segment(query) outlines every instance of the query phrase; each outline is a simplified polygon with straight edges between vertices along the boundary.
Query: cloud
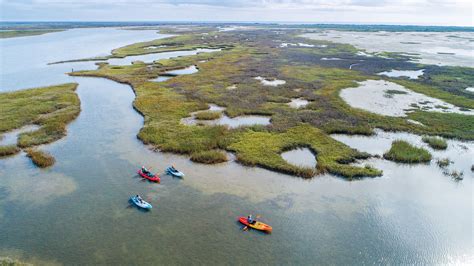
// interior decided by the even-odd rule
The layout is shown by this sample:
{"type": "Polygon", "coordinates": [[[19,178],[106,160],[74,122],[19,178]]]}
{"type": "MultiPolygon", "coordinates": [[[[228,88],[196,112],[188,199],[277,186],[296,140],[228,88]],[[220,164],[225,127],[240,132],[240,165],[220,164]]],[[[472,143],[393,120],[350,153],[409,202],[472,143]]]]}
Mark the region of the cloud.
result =
{"type": "Polygon", "coordinates": [[[378,23],[468,25],[472,25],[473,11],[472,0],[0,0],[0,20],[143,20],[166,21],[280,21],[313,22],[378,23]]]}

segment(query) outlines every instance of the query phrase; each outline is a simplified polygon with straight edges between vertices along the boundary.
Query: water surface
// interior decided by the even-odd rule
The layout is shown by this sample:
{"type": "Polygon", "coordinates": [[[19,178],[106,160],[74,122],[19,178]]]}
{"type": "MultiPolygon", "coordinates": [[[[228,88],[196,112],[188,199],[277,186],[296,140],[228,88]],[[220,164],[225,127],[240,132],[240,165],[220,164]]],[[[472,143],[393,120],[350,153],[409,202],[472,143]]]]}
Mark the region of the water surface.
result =
{"type": "MultiPolygon", "coordinates": [[[[474,38],[474,32],[432,32],[428,33],[420,32],[382,32],[372,32],[340,31],[331,30],[318,33],[314,33],[304,34],[303,36],[311,39],[331,41],[338,43],[344,43],[351,44],[361,49],[364,49],[371,53],[386,52],[395,52],[409,54],[417,54],[413,61],[425,64],[430,64],[458,66],[474,67],[474,42],[470,41],[474,38]]],[[[359,55],[374,56],[366,53],[359,55]]]]}
{"type": "Polygon", "coordinates": [[[316,165],[316,159],[313,153],[307,148],[299,148],[284,152],[281,155],[283,159],[289,163],[294,165],[303,167],[314,168],[316,165]]]}

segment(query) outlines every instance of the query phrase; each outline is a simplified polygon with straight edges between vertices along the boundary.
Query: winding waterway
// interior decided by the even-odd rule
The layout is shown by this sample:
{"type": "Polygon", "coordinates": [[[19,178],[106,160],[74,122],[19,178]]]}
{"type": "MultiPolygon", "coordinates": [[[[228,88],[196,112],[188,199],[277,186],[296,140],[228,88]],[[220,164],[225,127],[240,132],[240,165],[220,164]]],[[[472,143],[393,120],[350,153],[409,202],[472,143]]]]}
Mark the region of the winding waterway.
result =
{"type": "Polygon", "coordinates": [[[454,182],[431,165],[409,166],[380,160],[373,163],[385,171],[383,177],[350,182],[337,177],[326,175],[307,180],[230,162],[211,166],[192,163],[187,157],[151,151],[135,137],[144,119],[131,108],[134,95],[129,86],[99,78],[74,78],[61,74],[68,71],[69,65],[56,65],[61,70],[50,70],[42,64],[53,61],[95,56],[115,48],[116,42],[92,41],[100,36],[127,40],[119,45],[162,37],[151,31],[122,31],[104,28],[75,30],[38,36],[0,40],[2,47],[34,48],[42,41],[47,42],[51,52],[67,48],[62,46],[64,38],[73,31],[80,40],[91,38],[87,54],[49,58],[38,65],[24,63],[20,49],[9,48],[10,54],[2,53],[2,90],[13,90],[72,81],[80,83],[77,92],[81,100],[81,115],[68,126],[68,136],[43,148],[56,156],[57,164],[45,170],[37,169],[24,154],[0,160],[0,256],[8,256],[35,263],[90,264],[210,264],[353,264],[355,260],[360,264],[422,264],[467,263],[472,261],[472,204],[473,180],[471,172],[460,182],[454,182]],[[142,164],[160,172],[171,163],[187,174],[184,180],[163,175],[161,184],[147,183],[136,177],[135,170],[142,164]],[[236,218],[250,213],[260,216],[274,228],[271,235],[241,231],[236,218]],[[128,206],[128,196],[140,193],[155,206],[146,214],[128,206]],[[23,75],[5,70],[12,63],[12,69],[21,69],[32,76],[26,80],[23,75]]]}

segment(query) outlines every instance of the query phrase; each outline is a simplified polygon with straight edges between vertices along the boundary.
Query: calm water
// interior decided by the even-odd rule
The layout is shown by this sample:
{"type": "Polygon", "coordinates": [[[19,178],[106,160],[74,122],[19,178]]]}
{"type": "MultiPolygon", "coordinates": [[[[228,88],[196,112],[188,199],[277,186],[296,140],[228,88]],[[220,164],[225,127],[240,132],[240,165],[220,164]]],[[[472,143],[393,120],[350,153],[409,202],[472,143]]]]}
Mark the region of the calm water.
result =
{"type": "MultiPolygon", "coordinates": [[[[248,168],[232,162],[211,166],[192,163],[184,156],[152,152],[135,138],[144,120],[132,109],[133,93],[128,86],[98,78],[76,78],[82,110],[80,116],[68,126],[68,137],[45,147],[58,161],[53,167],[43,170],[38,169],[22,154],[0,161],[0,256],[9,256],[37,263],[89,264],[222,264],[226,263],[251,264],[418,264],[468,263],[473,261],[472,251],[473,179],[469,172],[461,182],[454,182],[433,165],[407,166],[381,160],[369,162],[385,170],[384,177],[351,182],[332,176],[319,176],[309,181],[257,168],[248,168]],[[144,182],[135,175],[136,168],[144,163],[159,173],[171,163],[187,174],[184,180],[163,175],[161,185],[144,182]],[[254,231],[243,232],[235,221],[238,215],[257,214],[274,227],[273,235],[265,235],[254,231]],[[130,195],[141,193],[154,207],[151,212],[145,213],[129,207],[127,200],[130,195]]],[[[6,75],[6,83],[17,85],[9,88],[24,88],[42,82],[42,76],[33,76],[28,80],[6,75]]],[[[63,76],[59,75],[56,83],[62,82],[63,76]]],[[[55,38],[53,33],[41,36],[55,38]]],[[[9,39],[22,43],[24,39],[9,39]]]]}

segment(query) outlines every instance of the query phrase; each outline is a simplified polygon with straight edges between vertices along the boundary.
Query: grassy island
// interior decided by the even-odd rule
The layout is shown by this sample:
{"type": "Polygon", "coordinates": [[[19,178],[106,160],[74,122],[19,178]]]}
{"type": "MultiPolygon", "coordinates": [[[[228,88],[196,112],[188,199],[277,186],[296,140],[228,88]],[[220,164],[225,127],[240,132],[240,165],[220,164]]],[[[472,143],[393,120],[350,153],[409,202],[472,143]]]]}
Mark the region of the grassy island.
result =
{"type": "Polygon", "coordinates": [[[383,155],[385,159],[403,163],[419,163],[428,162],[431,160],[432,156],[428,151],[422,148],[416,147],[405,141],[397,140],[392,143],[391,149],[383,155]]]}
{"type": "Polygon", "coordinates": [[[447,147],[447,143],[445,139],[437,137],[424,136],[422,139],[422,141],[428,144],[431,148],[439,150],[445,150],[447,147]]]}
{"type": "MultiPolygon", "coordinates": [[[[134,106],[145,118],[145,123],[138,136],[144,143],[153,145],[161,151],[188,154],[196,161],[213,162],[217,156],[216,150],[235,151],[238,162],[248,165],[253,165],[304,177],[326,172],[349,178],[381,175],[381,171],[373,168],[350,165],[355,161],[369,156],[331,138],[329,134],[336,133],[371,135],[375,128],[391,131],[402,131],[425,135],[474,140],[474,116],[459,114],[427,112],[417,108],[406,117],[389,117],[350,107],[338,94],[342,89],[357,86],[358,81],[383,78],[376,74],[389,68],[402,68],[413,69],[418,66],[406,56],[395,56],[391,59],[379,57],[360,57],[356,48],[350,45],[308,39],[299,37],[305,31],[301,29],[290,29],[281,35],[270,29],[253,29],[219,32],[211,27],[183,30],[166,29],[168,33],[178,36],[130,45],[113,50],[112,57],[117,57],[202,48],[221,48],[218,52],[204,53],[146,63],[140,62],[131,65],[117,66],[103,64],[96,70],[74,72],[69,75],[102,77],[132,85],[136,95],[134,106]],[[222,126],[185,125],[180,122],[194,112],[207,109],[210,103],[226,107],[225,112],[230,118],[245,115],[262,115],[271,117],[271,125],[234,128],[222,126]],[[290,165],[281,158],[280,153],[292,147],[309,147],[318,157],[318,169],[306,169],[290,165]],[[191,75],[181,75],[163,82],[150,81],[168,71],[186,67],[196,65],[199,71],[191,75]],[[311,102],[303,109],[295,109],[286,105],[294,98],[304,98],[311,102]],[[269,86],[254,78],[259,76],[267,80],[285,80],[284,84],[269,86]],[[281,43],[305,43],[313,47],[291,46],[282,47],[281,43]],[[366,62],[355,70],[349,69],[350,65],[359,62],[362,58],[366,62]],[[321,60],[330,57],[344,58],[344,60],[321,60]],[[409,119],[418,121],[424,125],[409,123],[409,119]]],[[[464,95],[454,95],[439,83],[429,82],[423,79],[417,81],[385,78],[416,92],[440,99],[463,108],[474,108],[474,100],[464,95]]],[[[217,115],[202,111],[199,119],[214,119],[217,115]]],[[[439,73],[426,70],[425,76],[434,78],[439,73]]],[[[389,91],[394,95],[400,91],[389,91]]]]}
{"type": "Polygon", "coordinates": [[[27,156],[30,157],[34,164],[38,166],[39,167],[43,168],[51,166],[55,163],[55,158],[50,154],[46,152],[39,150],[30,148],[26,150],[27,156]]]}
{"type": "Polygon", "coordinates": [[[76,92],[77,84],[73,83],[10,92],[0,94],[0,134],[29,125],[35,124],[41,127],[34,131],[21,133],[18,137],[17,145],[0,147],[0,154],[13,154],[19,151],[19,148],[26,148],[52,142],[58,140],[66,135],[66,125],[78,116],[80,109],[80,102],[76,92]]]}

